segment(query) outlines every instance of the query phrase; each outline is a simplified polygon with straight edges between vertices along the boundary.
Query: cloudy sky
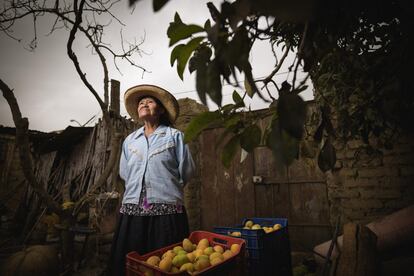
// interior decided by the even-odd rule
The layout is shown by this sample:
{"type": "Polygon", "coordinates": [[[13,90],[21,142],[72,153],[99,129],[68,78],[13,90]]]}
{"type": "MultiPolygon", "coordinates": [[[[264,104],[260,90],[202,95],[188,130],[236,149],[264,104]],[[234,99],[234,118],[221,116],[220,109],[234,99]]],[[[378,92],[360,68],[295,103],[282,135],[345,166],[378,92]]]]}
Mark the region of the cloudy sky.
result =
{"type": "MultiPolygon", "coordinates": [[[[15,36],[23,40],[19,43],[0,33],[0,78],[13,89],[23,115],[29,118],[30,130],[51,131],[63,129],[69,125],[79,125],[74,120],[84,125],[91,117],[99,118],[100,114],[99,106],[93,96],[85,87],[76,72],[66,53],[66,44],[68,32],[60,29],[48,36],[54,17],[43,17],[38,22],[38,46],[34,52],[28,51],[28,45],[33,37],[33,24],[28,18],[15,25],[15,36]]],[[[152,10],[152,0],[140,0],[133,11],[124,0],[116,6],[114,12],[126,26],[121,26],[114,20],[104,38],[112,47],[119,47],[120,31],[122,29],[123,38],[128,41],[144,41],[140,48],[146,53],[136,58],[136,63],[149,71],[145,73],[122,62],[118,63],[121,73],[116,70],[112,62],[108,60],[111,78],[121,81],[121,94],[131,86],[144,83],[159,85],[169,90],[178,98],[188,97],[199,101],[195,90],[194,75],[190,75],[186,68],[183,81],[178,77],[175,67],[171,67],[169,62],[171,50],[168,46],[168,38],[166,34],[169,23],[173,20],[175,12],[178,12],[185,23],[193,23],[203,25],[206,19],[210,18],[206,5],[209,1],[177,0],[172,1],[156,14],[152,10]]],[[[74,46],[86,75],[98,91],[103,91],[103,77],[98,57],[92,54],[85,41],[77,38],[74,46]]],[[[264,43],[256,43],[250,58],[253,66],[253,74],[256,79],[270,74],[275,62],[269,47],[264,43]]],[[[0,96],[0,126],[14,126],[9,107],[4,98],[0,96]]],[[[231,102],[231,94],[234,89],[231,85],[224,85],[224,104],[231,102]]],[[[249,103],[253,109],[265,108],[268,104],[254,97],[249,103]]],[[[282,74],[276,76],[276,82],[281,84],[288,76],[286,67],[281,69],[282,74]]],[[[312,91],[309,89],[301,94],[305,99],[312,99],[312,91]]],[[[127,116],[123,104],[121,96],[121,115],[127,116]]],[[[210,111],[218,107],[209,102],[210,111]]],[[[221,1],[212,1],[218,8],[221,1]]],[[[95,124],[96,120],[91,120],[90,125],[95,124]]]]}

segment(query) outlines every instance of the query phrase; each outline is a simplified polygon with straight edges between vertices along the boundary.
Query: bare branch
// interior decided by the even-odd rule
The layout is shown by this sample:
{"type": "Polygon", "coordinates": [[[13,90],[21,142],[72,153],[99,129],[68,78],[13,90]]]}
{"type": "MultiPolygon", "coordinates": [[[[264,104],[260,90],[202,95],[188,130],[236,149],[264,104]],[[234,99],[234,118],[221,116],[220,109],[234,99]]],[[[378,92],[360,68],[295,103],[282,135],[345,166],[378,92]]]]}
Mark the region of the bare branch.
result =
{"type": "Polygon", "coordinates": [[[40,198],[44,201],[50,210],[54,212],[63,217],[68,215],[60,208],[60,206],[47,192],[42,184],[38,182],[34,174],[33,166],[33,162],[30,154],[30,150],[28,134],[28,127],[29,123],[27,118],[22,118],[19,106],[13,92],[6,83],[4,83],[0,78],[0,89],[2,90],[4,98],[5,98],[9,105],[12,113],[13,120],[15,124],[16,128],[16,143],[19,148],[19,155],[22,168],[25,177],[29,184],[40,198]]]}

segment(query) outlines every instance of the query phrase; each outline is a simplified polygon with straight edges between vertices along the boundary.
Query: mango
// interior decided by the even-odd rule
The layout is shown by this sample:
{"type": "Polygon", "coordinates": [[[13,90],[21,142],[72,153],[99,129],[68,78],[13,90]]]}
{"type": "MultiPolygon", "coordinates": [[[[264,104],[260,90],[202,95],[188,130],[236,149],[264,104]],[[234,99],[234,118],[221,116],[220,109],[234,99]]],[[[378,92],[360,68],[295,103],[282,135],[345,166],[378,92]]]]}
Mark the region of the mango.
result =
{"type": "Polygon", "coordinates": [[[187,254],[180,254],[178,255],[177,255],[173,258],[172,263],[175,266],[180,267],[184,264],[190,262],[187,256],[185,255],[187,254]]]}
{"type": "Polygon", "coordinates": [[[147,260],[146,262],[151,265],[154,266],[158,266],[158,265],[160,261],[160,257],[155,255],[154,256],[150,256],[147,260]]]}

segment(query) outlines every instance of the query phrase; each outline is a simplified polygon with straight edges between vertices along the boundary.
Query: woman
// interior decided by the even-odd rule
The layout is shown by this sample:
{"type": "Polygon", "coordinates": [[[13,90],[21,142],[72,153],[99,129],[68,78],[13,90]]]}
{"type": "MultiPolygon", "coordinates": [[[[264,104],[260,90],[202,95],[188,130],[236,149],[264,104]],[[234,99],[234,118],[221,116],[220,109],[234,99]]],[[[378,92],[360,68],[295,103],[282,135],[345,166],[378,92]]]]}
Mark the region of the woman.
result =
{"type": "Polygon", "coordinates": [[[193,173],[194,163],[188,148],[183,141],[183,133],[171,126],[177,118],[179,111],[178,103],[172,94],[162,88],[152,85],[138,85],[127,90],[124,97],[125,107],[133,120],[143,122],[143,126],[128,136],[123,143],[120,161],[120,177],[125,180],[125,192],[123,197],[118,226],[114,236],[111,253],[112,275],[125,275],[125,257],[128,252],[136,251],[141,255],[180,241],[189,235],[188,221],[183,202],[183,188],[193,173]]]}

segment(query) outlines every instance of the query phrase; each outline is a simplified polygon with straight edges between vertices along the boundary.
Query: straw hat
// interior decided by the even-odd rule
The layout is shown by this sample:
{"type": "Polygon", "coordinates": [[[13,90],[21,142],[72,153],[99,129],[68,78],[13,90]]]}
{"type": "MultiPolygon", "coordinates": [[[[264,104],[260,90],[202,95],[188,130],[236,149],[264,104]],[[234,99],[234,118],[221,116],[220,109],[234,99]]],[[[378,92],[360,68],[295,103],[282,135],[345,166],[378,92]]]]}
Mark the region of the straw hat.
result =
{"type": "Polygon", "coordinates": [[[160,87],[153,85],[144,84],[131,87],[125,92],[124,97],[124,102],[126,110],[134,121],[138,122],[139,119],[137,109],[138,104],[139,100],[145,96],[150,96],[155,98],[159,100],[165,108],[168,114],[168,118],[170,123],[174,123],[178,116],[179,112],[179,106],[177,101],[173,95],[166,90],[160,87]]]}

